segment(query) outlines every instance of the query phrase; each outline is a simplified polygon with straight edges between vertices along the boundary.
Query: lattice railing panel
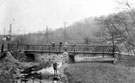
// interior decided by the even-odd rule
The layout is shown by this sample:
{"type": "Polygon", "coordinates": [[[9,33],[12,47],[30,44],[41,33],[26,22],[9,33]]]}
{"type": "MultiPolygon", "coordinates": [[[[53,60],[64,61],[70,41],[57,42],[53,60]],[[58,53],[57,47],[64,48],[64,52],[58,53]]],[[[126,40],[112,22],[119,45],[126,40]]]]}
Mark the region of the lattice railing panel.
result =
{"type": "Polygon", "coordinates": [[[113,54],[113,50],[115,52],[119,52],[119,50],[116,46],[110,45],[68,45],[66,46],[62,45],[64,46],[55,45],[54,47],[51,45],[21,45],[13,44],[9,44],[8,47],[8,49],[13,50],[21,49],[27,51],[42,51],[57,52],[65,52],[63,51],[72,52],[82,52],[97,53],[101,53],[108,52],[108,53],[112,52],[113,54]]]}

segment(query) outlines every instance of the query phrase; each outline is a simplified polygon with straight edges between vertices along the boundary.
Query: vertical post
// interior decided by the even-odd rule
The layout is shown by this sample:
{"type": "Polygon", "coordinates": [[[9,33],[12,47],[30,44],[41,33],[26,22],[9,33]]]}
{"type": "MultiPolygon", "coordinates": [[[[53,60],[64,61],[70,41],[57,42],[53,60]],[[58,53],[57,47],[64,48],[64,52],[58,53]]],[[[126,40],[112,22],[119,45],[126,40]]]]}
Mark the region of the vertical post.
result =
{"type": "Polygon", "coordinates": [[[54,52],[56,51],[55,48],[56,47],[54,42],[51,43],[52,47],[51,45],[51,51],[54,52]]]}
{"type": "Polygon", "coordinates": [[[86,45],[84,45],[84,57],[85,55],[86,45]]]}
{"type": "Polygon", "coordinates": [[[50,56],[51,45],[48,45],[49,54],[50,56]]]}
{"type": "Polygon", "coordinates": [[[18,50],[19,46],[17,43],[17,48],[18,50]]]}
{"type": "Polygon", "coordinates": [[[105,47],[103,45],[103,59],[104,57],[104,51],[105,47]]]}
{"type": "Polygon", "coordinates": [[[71,53],[69,53],[68,57],[69,55],[69,63],[75,63],[75,54],[71,53]]]}
{"type": "Polygon", "coordinates": [[[115,48],[113,44],[113,56],[115,59],[115,52],[114,54],[115,48]]]}
{"type": "Polygon", "coordinates": [[[113,45],[113,55],[114,59],[113,63],[114,65],[117,61],[118,57],[119,56],[115,55],[115,45],[113,45]]]}
{"type": "Polygon", "coordinates": [[[1,53],[5,52],[4,51],[4,44],[2,44],[1,49],[1,53]]]}
{"type": "Polygon", "coordinates": [[[59,52],[62,52],[62,46],[63,46],[62,42],[59,42],[59,52]]]}
{"type": "Polygon", "coordinates": [[[57,44],[56,48],[57,56],[59,53],[59,44],[57,44]]]}
{"type": "Polygon", "coordinates": [[[29,45],[26,45],[26,51],[29,49],[29,45]]]}
{"type": "Polygon", "coordinates": [[[77,45],[73,44],[73,52],[75,53],[76,52],[75,47],[77,45]]]}
{"type": "Polygon", "coordinates": [[[9,52],[10,45],[11,44],[7,43],[7,49],[9,52]]]}
{"type": "Polygon", "coordinates": [[[110,28],[111,38],[112,36],[112,41],[113,47],[112,45],[113,49],[112,47],[112,52],[113,58],[115,56],[114,51],[115,51],[114,48],[114,44],[115,44],[114,40],[114,36],[113,29],[112,30],[113,25],[111,23],[109,30],[110,28]]]}

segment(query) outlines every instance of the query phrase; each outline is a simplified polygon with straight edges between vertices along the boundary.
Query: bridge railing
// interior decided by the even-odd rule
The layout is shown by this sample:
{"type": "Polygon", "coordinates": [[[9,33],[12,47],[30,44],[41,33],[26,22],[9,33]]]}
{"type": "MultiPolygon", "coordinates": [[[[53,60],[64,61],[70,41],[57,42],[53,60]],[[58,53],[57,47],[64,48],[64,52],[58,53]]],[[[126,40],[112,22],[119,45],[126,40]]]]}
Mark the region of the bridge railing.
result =
{"type": "Polygon", "coordinates": [[[76,52],[89,53],[118,53],[120,52],[117,46],[113,45],[80,45],[82,44],[78,45],[65,45],[67,46],[61,45],[63,46],[55,45],[56,46],[48,45],[28,45],[14,44],[9,44],[8,47],[9,50],[17,50],[32,51],[37,51],[52,52],[65,52],[65,51],[69,52],[73,52],[78,53],[76,52]]]}

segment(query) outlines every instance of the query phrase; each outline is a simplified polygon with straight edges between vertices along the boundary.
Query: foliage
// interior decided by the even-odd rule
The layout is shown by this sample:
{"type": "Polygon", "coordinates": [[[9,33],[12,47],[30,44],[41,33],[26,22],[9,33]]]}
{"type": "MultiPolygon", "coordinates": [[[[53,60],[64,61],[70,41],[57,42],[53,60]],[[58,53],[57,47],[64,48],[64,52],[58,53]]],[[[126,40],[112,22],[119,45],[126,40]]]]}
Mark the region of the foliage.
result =
{"type": "Polygon", "coordinates": [[[17,68],[17,65],[9,61],[9,60],[4,59],[0,61],[0,83],[12,83],[12,82],[14,78],[15,72],[15,68],[17,68]]]}
{"type": "Polygon", "coordinates": [[[13,57],[21,62],[26,62],[27,60],[27,58],[25,54],[17,51],[13,51],[15,52],[12,52],[13,57]]]}
{"type": "Polygon", "coordinates": [[[128,52],[132,52],[135,53],[133,47],[134,49],[135,44],[135,40],[134,36],[135,32],[133,31],[135,31],[134,26],[134,21],[135,21],[130,14],[133,13],[132,10],[129,12],[124,12],[124,11],[119,13],[110,15],[106,17],[102,17],[97,20],[98,24],[101,25],[101,30],[100,28],[99,34],[95,35],[98,36],[100,35],[100,39],[102,37],[105,41],[106,42],[110,41],[111,42],[113,38],[115,44],[118,44],[119,46],[124,45],[124,47],[127,47],[125,48],[128,52]]]}

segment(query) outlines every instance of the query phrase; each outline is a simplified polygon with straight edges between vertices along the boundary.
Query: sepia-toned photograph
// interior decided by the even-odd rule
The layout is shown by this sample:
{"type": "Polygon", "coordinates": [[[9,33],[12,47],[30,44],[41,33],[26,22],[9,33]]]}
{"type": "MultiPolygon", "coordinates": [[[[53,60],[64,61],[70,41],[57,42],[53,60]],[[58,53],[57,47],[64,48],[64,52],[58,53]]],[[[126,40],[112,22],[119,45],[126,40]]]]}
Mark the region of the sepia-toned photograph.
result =
{"type": "Polygon", "coordinates": [[[0,0],[0,83],[135,83],[135,0],[0,0]]]}

